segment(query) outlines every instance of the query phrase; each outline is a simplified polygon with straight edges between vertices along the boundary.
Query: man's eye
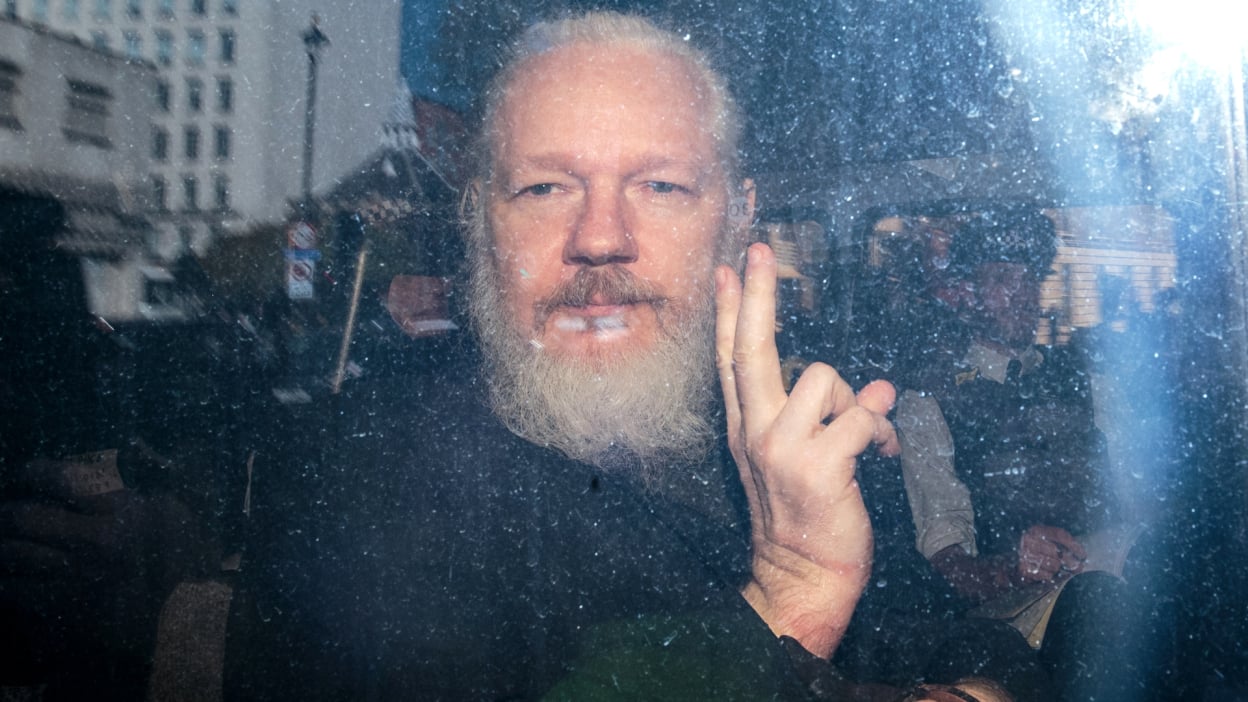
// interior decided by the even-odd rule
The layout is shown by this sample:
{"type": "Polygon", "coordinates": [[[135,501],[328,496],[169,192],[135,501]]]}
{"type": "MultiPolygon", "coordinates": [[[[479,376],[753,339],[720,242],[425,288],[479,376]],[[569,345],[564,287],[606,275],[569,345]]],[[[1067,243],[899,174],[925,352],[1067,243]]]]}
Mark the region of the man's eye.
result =
{"type": "Polygon", "coordinates": [[[674,183],[662,181],[649,181],[648,185],[655,194],[668,194],[682,192],[687,192],[687,189],[674,183]]]}
{"type": "Polygon", "coordinates": [[[556,186],[552,183],[540,183],[534,185],[528,186],[520,189],[516,195],[546,196],[554,192],[556,186]]]}

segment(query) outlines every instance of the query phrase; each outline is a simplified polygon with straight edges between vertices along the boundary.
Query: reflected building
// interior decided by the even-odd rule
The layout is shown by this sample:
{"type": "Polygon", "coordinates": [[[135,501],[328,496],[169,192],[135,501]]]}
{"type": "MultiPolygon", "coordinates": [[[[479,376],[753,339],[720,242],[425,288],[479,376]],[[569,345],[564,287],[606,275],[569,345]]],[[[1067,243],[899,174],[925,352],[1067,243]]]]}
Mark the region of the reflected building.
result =
{"type": "MultiPolygon", "coordinates": [[[[149,95],[138,101],[117,100],[114,110],[141,117],[144,126],[128,130],[112,147],[147,161],[142,187],[150,196],[147,215],[154,226],[148,249],[155,260],[169,264],[189,252],[202,253],[216,237],[242,232],[258,224],[283,221],[301,195],[309,64],[303,37],[317,12],[320,28],[330,40],[319,51],[311,186],[314,194],[331,189],[345,168],[367,159],[381,133],[398,79],[399,0],[335,5],[305,1],[266,3],[212,0],[6,0],[1,11],[7,20],[47,35],[62,35],[96,50],[97,62],[114,72],[142,66],[149,95]]],[[[22,96],[49,89],[28,81],[22,96]]]]}
{"type": "Polygon", "coordinates": [[[133,62],[91,48],[64,36],[7,19],[0,19],[0,203],[0,244],[7,253],[20,243],[11,237],[52,236],[51,245],[80,259],[93,313],[107,319],[156,318],[173,313],[162,294],[170,276],[146,253],[153,230],[145,215],[150,208],[150,191],[146,189],[152,164],[148,151],[128,147],[131,143],[145,140],[153,127],[149,116],[156,71],[148,62],[133,62]],[[19,214],[27,204],[43,200],[57,200],[65,212],[64,229],[57,232],[33,232],[19,214]]]}

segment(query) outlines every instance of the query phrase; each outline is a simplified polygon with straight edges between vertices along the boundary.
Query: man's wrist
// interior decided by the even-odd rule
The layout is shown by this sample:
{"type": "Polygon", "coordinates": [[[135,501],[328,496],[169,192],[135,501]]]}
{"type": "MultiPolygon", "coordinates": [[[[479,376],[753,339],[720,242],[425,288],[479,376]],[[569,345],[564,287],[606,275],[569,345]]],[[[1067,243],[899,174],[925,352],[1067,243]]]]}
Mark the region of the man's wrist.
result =
{"type": "Polygon", "coordinates": [[[809,652],[822,658],[829,658],[835,650],[851,619],[854,609],[870,575],[871,565],[869,558],[834,568],[823,567],[786,549],[772,545],[755,549],[753,577],[744,587],[741,594],[777,636],[785,636],[795,639],[809,652]]]}

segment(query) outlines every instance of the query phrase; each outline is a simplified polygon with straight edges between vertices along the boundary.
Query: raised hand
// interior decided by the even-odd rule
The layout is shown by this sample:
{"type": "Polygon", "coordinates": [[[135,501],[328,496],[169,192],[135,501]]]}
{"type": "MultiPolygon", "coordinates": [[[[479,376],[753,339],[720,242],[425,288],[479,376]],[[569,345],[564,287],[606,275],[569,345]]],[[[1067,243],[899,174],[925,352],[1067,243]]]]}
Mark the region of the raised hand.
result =
{"type": "Polygon", "coordinates": [[[815,655],[830,657],[843,634],[870,573],[873,546],[870,522],[855,478],[856,458],[874,442],[884,453],[895,454],[899,449],[894,428],[884,417],[896,397],[892,386],[881,381],[867,386],[857,396],[833,368],[819,362],[807,368],[787,396],[784,390],[775,338],[776,260],[768,246],[756,243],[748,251],[744,287],[731,268],[717,269],[717,362],[725,399],[730,447],[748,497],[752,523],[752,578],[742,593],[777,635],[790,635],[815,655]]]}

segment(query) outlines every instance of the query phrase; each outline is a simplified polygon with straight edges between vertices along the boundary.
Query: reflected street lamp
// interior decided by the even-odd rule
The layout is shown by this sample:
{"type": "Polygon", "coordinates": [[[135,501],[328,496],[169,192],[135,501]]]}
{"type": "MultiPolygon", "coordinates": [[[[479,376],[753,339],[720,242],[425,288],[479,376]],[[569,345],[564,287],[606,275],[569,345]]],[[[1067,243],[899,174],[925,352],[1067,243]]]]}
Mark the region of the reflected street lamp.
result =
{"type": "Polygon", "coordinates": [[[305,109],[305,125],[302,179],[302,212],[305,217],[309,215],[312,199],[313,140],[315,121],[315,108],[317,91],[318,61],[320,50],[331,41],[319,28],[319,16],[313,13],[310,27],[302,33],[302,38],[308,58],[307,89],[305,109]]]}

